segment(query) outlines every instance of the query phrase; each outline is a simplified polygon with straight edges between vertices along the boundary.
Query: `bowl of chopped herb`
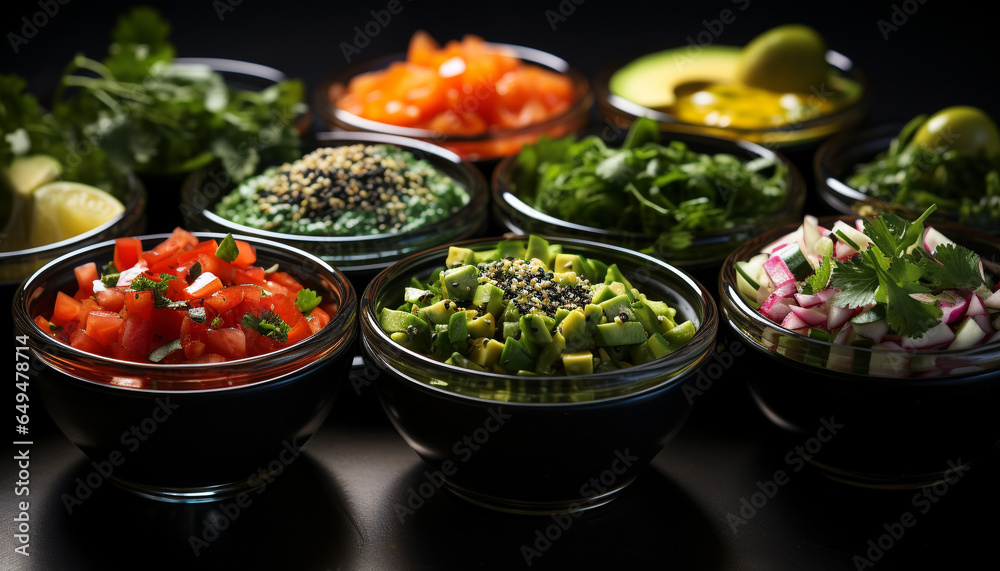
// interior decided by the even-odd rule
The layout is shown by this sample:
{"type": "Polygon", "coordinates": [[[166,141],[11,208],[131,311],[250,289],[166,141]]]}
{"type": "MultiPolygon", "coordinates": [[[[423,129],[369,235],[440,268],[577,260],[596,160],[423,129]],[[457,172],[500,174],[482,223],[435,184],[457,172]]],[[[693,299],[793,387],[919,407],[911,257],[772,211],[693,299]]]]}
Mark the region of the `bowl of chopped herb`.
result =
{"type": "Polygon", "coordinates": [[[492,176],[493,215],[509,231],[524,234],[536,233],[601,241],[655,255],[684,270],[695,272],[702,281],[712,282],[723,259],[742,242],[773,227],[791,222],[801,217],[806,187],[798,170],[785,157],[757,144],[698,135],[662,134],[651,119],[638,119],[626,134],[620,131],[542,141],[499,163],[492,176]]]}
{"type": "Polygon", "coordinates": [[[728,335],[752,348],[747,352],[748,366],[763,373],[746,377],[757,406],[798,452],[789,456],[799,469],[809,464],[833,480],[874,488],[913,488],[936,484],[961,474],[979,456],[993,453],[993,445],[1000,436],[1000,423],[995,412],[1000,403],[1000,298],[997,289],[1000,278],[1000,239],[951,223],[929,223],[926,214],[911,221],[885,211],[876,217],[806,217],[804,222],[775,229],[745,243],[726,260],[719,278],[720,305],[728,335]]]}
{"type": "Polygon", "coordinates": [[[379,271],[411,253],[447,242],[471,238],[485,229],[488,194],[485,179],[475,168],[451,152],[429,143],[379,133],[318,133],[316,143],[297,161],[269,165],[255,175],[233,183],[213,169],[200,170],[187,179],[182,190],[182,209],[188,226],[196,229],[237,233],[281,241],[316,255],[346,273],[359,290],[379,271]]]}
{"type": "Polygon", "coordinates": [[[691,408],[690,390],[715,349],[716,306],[708,291],[684,272],[652,256],[601,243],[533,235],[527,238],[486,238],[437,247],[406,258],[377,275],[361,299],[362,349],[367,363],[379,372],[373,381],[386,414],[406,441],[441,476],[444,487],[469,502],[497,510],[519,513],[570,512],[602,505],[619,496],[685,423],[691,408]]]}

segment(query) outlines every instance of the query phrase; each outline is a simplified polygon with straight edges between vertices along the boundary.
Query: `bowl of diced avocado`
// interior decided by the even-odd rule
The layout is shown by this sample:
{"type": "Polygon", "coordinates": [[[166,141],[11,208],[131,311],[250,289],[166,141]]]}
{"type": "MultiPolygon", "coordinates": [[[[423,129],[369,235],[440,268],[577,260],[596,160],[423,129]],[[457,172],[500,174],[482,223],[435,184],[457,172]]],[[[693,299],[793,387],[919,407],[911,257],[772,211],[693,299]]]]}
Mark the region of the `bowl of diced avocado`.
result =
{"type": "Polygon", "coordinates": [[[719,277],[720,310],[727,334],[753,349],[747,354],[761,374],[747,377],[747,385],[761,411],[792,444],[819,435],[821,440],[802,458],[826,477],[853,485],[892,489],[930,486],[960,474],[978,458],[992,456],[1000,431],[996,410],[1000,403],[1000,251],[1000,239],[950,222],[930,222],[931,207],[913,220],[886,211],[874,216],[807,217],[799,224],[777,228],[747,243],[728,258],[719,277]]]}
{"type": "Polygon", "coordinates": [[[444,475],[446,488],[470,502],[503,511],[527,513],[567,512],[602,505],[617,497],[682,426],[692,406],[684,389],[714,349],[717,320],[715,303],[706,288],[685,273],[654,257],[599,242],[536,236],[479,239],[438,247],[406,258],[381,272],[368,286],[361,301],[363,358],[379,373],[374,380],[384,410],[402,436],[423,459],[444,475]],[[594,475],[610,470],[616,477],[599,492],[585,485],[594,475]],[[475,449],[461,444],[473,437],[475,449]]]}

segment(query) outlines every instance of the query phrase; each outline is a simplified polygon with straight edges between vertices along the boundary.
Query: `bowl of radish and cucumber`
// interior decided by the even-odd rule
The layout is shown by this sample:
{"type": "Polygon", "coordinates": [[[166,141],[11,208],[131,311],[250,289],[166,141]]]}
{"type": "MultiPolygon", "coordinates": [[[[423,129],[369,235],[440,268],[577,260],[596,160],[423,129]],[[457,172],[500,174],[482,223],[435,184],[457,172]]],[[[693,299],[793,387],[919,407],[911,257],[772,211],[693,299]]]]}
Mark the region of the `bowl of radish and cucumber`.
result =
{"type": "Polygon", "coordinates": [[[1000,424],[994,412],[1000,403],[1000,294],[996,293],[1000,270],[1000,240],[953,224],[924,224],[933,207],[912,221],[888,212],[862,219],[853,217],[807,218],[799,225],[777,229],[745,244],[728,258],[720,275],[720,306],[732,335],[752,347],[765,373],[747,380],[756,403],[776,425],[797,434],[807,434],[823,420],[833,418],[845,428],[809,460],[834,478],[858,484],[885,487],[929,485],[945,477],[1000,438],[1000,424]]]}
{"type": "Polygon", "coordinates": [[[597,506],[612,500],[631,482],[682,426],[692,406],[684,390],[713,352],[718,319],[712,297],[696,280],[659,259],[614,246],[581,240],[532,237],[478,239],[428,250],[392,265],[371,282],[362,299],[362,346],[366,361],[381,373],[374,381],[385,411],[401,435],[424,460],[445,475],[446,488],[468,501],[503,511],[530,513],[565,512],[597,506]],[[586,482],[618,461],[615,482],[599,493],[588,489],[586,482]],[[488,434],[489,443],[468,454],[462,437],[488,434]]]}

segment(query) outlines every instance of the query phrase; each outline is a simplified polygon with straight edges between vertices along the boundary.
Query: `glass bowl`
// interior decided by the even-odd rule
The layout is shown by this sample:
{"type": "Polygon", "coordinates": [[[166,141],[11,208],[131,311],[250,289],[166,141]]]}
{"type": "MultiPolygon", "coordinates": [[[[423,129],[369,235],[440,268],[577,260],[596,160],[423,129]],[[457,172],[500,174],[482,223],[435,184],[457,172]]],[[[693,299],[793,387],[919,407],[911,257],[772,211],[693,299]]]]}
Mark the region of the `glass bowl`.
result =
{"type": "MultiPolygon", "coordinates": [[[[349,281],[339,272],[314,256],[275,242],[239,236],[257,248],[258,264],[266,267],[276,263],[340,308],[324,329],[294,345],[260,356],[213,364],[134,363],[90,354],[61,343],[39,330],[32,321],[34,316],[50,311],[58,291],[72,292],[76,285],[73,268],[92,261],[100,265],[112,258],[115,241],[102,242],[57,258],[27,279],[17,291],[13,305],[14,320],[35,356],[26,374],[40,395],[45,408],[63,434],[86,454],[94,467],[92,488],[108,479],[123,488],[143,496],[166,501],[191,502],[215,500],[245,492],[267,483],[301,454],[301,448],[326,419],[340,385],[346,382],[356,343],[357,298],[349,281]]],[[[165,234],[140,237],[146,250],[169,236],[165,234]]],[[[217,234],[196,234],[201,238],[223,238],[217,234]]]]}
{"type": "MultiPolygon", "coordinates": [[[[681,141],[695,152],[717,154],[722,153],[731,154],[743,160],[751,160],[764,157],[781,162],[787,169],[787,198],[784,204],[772,214],[760,219],[743,223],[728,229],[697,233],[689,246],[683,249],[671,250],[654,246],[657,235],[608,230],[583,225],[544,214],[529,205],[514,183],[518,165],[516,155],[502,160],[493,173],[491,186],[494,217],[505,230],[519,234],[542,234],[578,238],[606,243],[638,251],[646,251],[692,274],[705,283],[713,283],[723,260],[739,244],[774,227],[801,220],[806,193],[806,185],[798,169],[783,155],[758,144],[695,134],[664,133],[660,142],[681,141]]],[[[617,133],[613,142],[620,145],[624,140],[624,133],[617,133]]]]}
{"type": "MultiPolygon", "coordinates": [[[[365,119],[339,108],[337,102],[346,90],[351,79],[359,74],[385,69],[393,62],[405,60],[406,54],[402,52],[357,63],[329,77],[319,85],[313,101],[317,116],[329,130],[366,131],[414,138],[437,144],[479,165],[488,173],[498,159],[518,152],[523,145],[537,141],[540,136],[558,137],[582,129],[589,121],[594,97],[587,78],[563,60],[551,54],[527,47],[493,43],[498,47],[509,50],[524,62],[552,71],[567,75],[572,79],[577,99],[566,111],[536,124],[514,129],[491,130],[480,134],[464,135],[450,135],[430,130],[396,126],[365,119]]],[[[468,95],[470,104],[476,101],[476,92],[468,95]]]]}
{"type": "MultiPolygon", "coordinates": [[[[626,127],[639,117],[648,117],[658,121],[662,130],[683,133],[692,133],[755,142],[769,147],[780,148],[787,153],[796,153],[811,149],[821,140],[833,134],[853,127],[862,122],[870,107],[872,90],[868,76],[849,58],[838,52],[829,49],[826,53],[826,60],[830,67],[845,77],[858,82],[861,87],[861,95],[855,102],[834,113],[827,115],[778,127],[762,128],[742,128],[720,127],[682,121],[668,113],[642,106],[611,92],[610,81],[615,72],[641,55],[634,56],[602,69],[595,78],[594,87],[599,107],[604,118],[614,124],[626,127]]],[[[813,90],[813,97],[824,97],[822,85],[813,90]]]]}
{"type": "MultiPolygon", "coordinates": [[[[996,342],[961,350],[895,351],[829,343],[785,329],[747,304],[736,289],[735,261],[746,260],[798,226],[793,224],[767,233],[744,244],[727,258],[719,277],[720,307],[729,335],[754,349],[756,375],[747,375],[747,384],[760,410],[795,444],[810,443],[810,449],[800,457],[832,479],[856,485],[883,488],[908,488],[932,485],[955,476],[957,470],[966,469],[977,455],[989,451],[1000,436],[1000,418],[995,414],[1000,402],[1000,345],[996,342]],[[817,437],[821,426],[827,427],[822,439],[817,437]]],[[[934,225],[947,236],[980,254],[988,276],[1000,278],[1000,240],[956,225],[934,225]]],[[[819,218],[820,225],[828,229],[837,218],[819,218]]],[[[840,217],[847,222],[857,217],[840,217]]]]}
{"type": "MultiPolygon", "coordinates": [[[[866,194],[848,185],[847,181],[860,165],[871,162],[881,153],[885,152],[904,126],[906,122],[892,122],[865,129],[845,132],[831,138],[820,146],[814,157],[814,168],[817,194],[824,203],[837,212],[845,214],[889,210],[909,219],[916,219],[926,207],[917,205],[891,204],[866,194]]],[[[939,206],[929,219],[934,224],[959,222],[960,213],[953,209],[949,210],[939,206]]],[[[1000,234],[1000,220],[993,219],[968,226],[989,234],[1000,234]]]]}
{"type": "Polygon", "coordinates": [[[257,229],[237,224],[216,214],[214,210],[217,203],[238,184],[221,169],[203,169],[192,174],[184,183],[181,194],[181,209],[188,229],[238,233],[259,238],[279,241],[310,253],[333,265],[349,277],[357,290],[362,291],[369,280],[381,270],[407,255],[447,242],[466,239],[479,235],[486,228],[488,193],[486,180],[477,169],[450,151],[426,142],[389,135],[370,133],[323,132],[316,135],[317,147],[363,144],[391,144],[411,152],[418,158],[427,160],[437,169],[450,177],[467,191],[470,197],[469,203],[451,217],[403,233],[350,237],[293,235],[257,229]]]}
{"type": "MultiPolygon", "coordinates": [[[[617,264],[627,279],[652,298],[664,300],[699,327],[689,343],[665,357],[623,370],[575,377],[522,376],[473,371],[437,361],[399,346],[380,328],[378,314],[381,307],[397,307],[412,276],[425,279],[435,267],[443,267],[449,247],[443,246],[411,256],[380,273],[365,291],[361,303],[362,347],[366,362],[378,372],[373,382],[386,414],[412,449],[431,466],[441,485],[470,502],[493,509],[519,513],[553,513],[586,509],[610,502],[623,490],[683,426],[692,407],[684,386],[693,381],[714,349],[718,321],[714,299],[702,285],[661,260],[611,245],[571,239],[552,239],[551,244],[562,244],[563,251],[617,264]]],[[[475,250],[492,249],[501,238],[487,238],[458,244],[475,250]]]]}

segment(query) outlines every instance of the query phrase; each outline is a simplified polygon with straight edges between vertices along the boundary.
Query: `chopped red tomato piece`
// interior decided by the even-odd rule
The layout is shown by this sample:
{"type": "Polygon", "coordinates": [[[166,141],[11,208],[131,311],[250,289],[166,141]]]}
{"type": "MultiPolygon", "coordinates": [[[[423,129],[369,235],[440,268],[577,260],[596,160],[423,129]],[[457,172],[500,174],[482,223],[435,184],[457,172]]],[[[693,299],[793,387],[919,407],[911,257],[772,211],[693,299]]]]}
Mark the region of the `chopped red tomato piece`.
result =
{"type": "Polygon", "coordinates": [[[209,328],[206,332],[206,341],[207,349],[211,352],[220,354],[228,359],[239,359],[247,356],[246,347],[246,339],[244,331],[241,327],[230,327],[232,328],[213,329],[209,328]]]}
{"type": "Polygon", "coordinates": [[[154,293],[151,291],[134,291],[128,290],[125,294],[125,308],[129,316],[147,320],[151,319],[154,306],[154,293]]]}
{"type": "Polygon", "coordinates": [[[115,245],[113,259],[114,264],[118,271],[123,271],[134,266],[141,258],[142,252],[142,241],[136,238],[119,238],[115,240],[115,245]]]}
{"type": "Polygon", "coordinates": [[[122,327],[124,320],[119,314],[105,311],[93,311],[88,318],[86,331],[88,335],[98,342],[105,345],[117,340],[118,336],[118,331],[122,327]]]}
{"type": "Polygon", "coordinates": [[[84,293],[87,297],[93,293],[93,282],[99,279],[96,263],[91,262],[75,267],[74,271],[80,293],[84,293]]]}
{"type": "Polygon", "coordinates": [[[237,257],[230,262],[232,265],[240,268],[247,268],[256,262],[256,250],[248,243],[243,241],[235,240],[239,253],[237,257]]]}
{"type": "Polygon", "coordinates": [[[82,302],[78,301],[72,297],[60,291],[57,295],[52,317],[52,321],[58,324],[63,324],[71,320],[76,318],[79,314],[82,307],[82,302]]]}

